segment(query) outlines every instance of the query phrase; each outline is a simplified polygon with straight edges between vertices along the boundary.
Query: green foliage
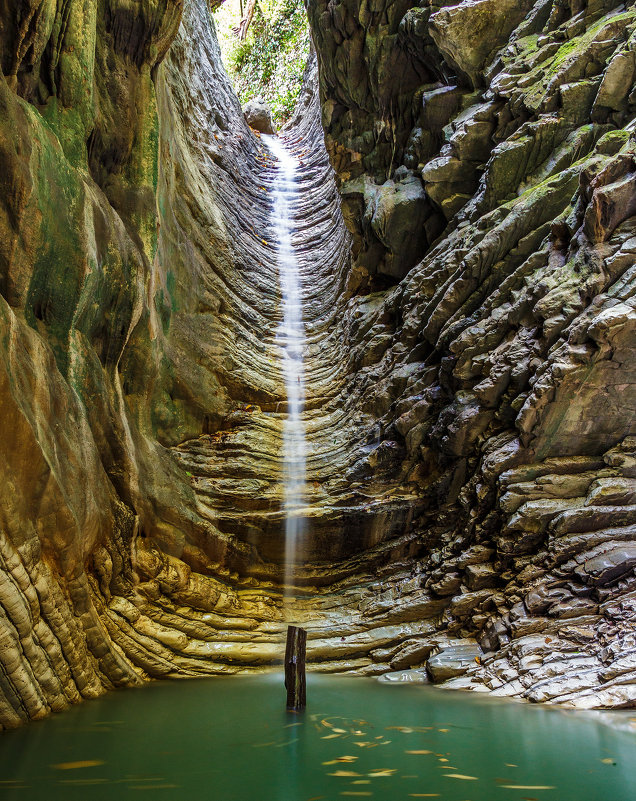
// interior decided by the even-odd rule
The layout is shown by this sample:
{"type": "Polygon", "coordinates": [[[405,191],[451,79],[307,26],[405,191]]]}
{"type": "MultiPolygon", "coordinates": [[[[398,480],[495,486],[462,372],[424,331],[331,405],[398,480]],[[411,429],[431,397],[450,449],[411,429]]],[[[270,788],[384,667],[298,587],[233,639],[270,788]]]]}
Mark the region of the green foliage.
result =
{"type": "Polygon", "coordinates": [[[291,115],[301,88],[304,70],[309,52],[310,38],[308,23],[303,0],[257,0],[255,13],[245,41],[240,41],[232,30],[240,20],[239,0],[227,0],[214,14],[221,49],[228,74],[232,80],[241,103],[257,97],[262,97],[270,104],[277,124],[282,125],[291,115]]]}

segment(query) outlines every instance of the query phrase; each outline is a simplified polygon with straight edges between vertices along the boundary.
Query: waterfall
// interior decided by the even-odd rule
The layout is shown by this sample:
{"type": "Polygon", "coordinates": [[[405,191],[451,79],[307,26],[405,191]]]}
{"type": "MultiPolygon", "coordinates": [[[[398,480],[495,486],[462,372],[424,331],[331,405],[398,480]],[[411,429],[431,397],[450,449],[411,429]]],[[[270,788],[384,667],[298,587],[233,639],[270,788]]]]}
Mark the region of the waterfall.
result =
{"type": "Polygon", "coordinates": [[[302,312],[302,293],[298,263],[292,241],[293,220],[292,215],[297,192],[296,178],[297,160],[276,136],[262,136],[263,140],[279,162],[272,191],[272,213],[279,280],[282,296],[282,320],[277,330],[276,341],[281,349],[287,399],[287,414],[283,426],[283,507],[285,514],[285,596],[291,594],[304,526],[302,511],[305,493],[306,467],[306,444],[303,417],[305,390],[303,359],[305,336],[302,312]]]}

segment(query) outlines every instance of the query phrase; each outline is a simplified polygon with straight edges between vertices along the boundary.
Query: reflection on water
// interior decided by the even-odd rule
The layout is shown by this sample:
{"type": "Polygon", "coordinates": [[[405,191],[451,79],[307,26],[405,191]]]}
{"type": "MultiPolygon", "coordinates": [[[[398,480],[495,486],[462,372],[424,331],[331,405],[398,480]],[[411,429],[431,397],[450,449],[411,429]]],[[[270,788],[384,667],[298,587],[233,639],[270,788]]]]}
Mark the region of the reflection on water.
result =
{"type": "Polygon", "coordinates": [[[592,714],[571,712],[422,687],[386,686],[371,680],[308,676],[308,710],[302,714],[286,713],[282,675],[270,674],[258,677],[235,677],[162,684],[114,693],[18,731],[0,735],[0,798],[48,800],[153,798],[170,800],[209,799],[216,801],[334,801],[347,798],[395,799],[436,798],[446,801],[632,801],[636,784],[636,714],[627,712],[592,714]]]}

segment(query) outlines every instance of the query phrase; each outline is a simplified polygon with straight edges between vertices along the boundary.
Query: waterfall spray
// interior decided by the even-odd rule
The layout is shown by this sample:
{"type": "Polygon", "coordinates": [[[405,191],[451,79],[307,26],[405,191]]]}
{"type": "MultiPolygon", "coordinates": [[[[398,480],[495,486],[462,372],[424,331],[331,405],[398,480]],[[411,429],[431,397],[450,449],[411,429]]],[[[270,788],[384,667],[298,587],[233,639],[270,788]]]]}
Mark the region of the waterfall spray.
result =
{"type": "Polygon", "coordinates": [[[272,193],[273,208],[272,212],[283,313],[276,340],[281,349],[287,399],[287,414],[283,427],[283,470],[285,526],[285,598],[291,594],[304,526],[302,513],[305,491],[306,469],[306,445],[303,415],[305,392],[303,357],[305,334],[302,313],[302,293],[298,263],[292,241],[293,220],[292,211],[297,190],[296,179],[297,160],[276,136],[262,136],[265,142],[279,163],[272,193]]]}

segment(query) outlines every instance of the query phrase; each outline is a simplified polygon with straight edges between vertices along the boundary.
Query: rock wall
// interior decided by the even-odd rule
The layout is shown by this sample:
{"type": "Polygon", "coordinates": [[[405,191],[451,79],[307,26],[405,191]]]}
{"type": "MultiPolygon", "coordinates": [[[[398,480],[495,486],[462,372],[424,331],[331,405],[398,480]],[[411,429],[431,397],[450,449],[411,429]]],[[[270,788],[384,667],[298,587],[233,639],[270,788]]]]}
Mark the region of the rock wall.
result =
{"type": "MultiPolygon", "coordinates": [[[[507,3],[489,0],[440,5],[311,3],[308,9],[318,56],[320,99],[314,63],[286,140],[304,166],[295,218],[305,296],[308,463],[306,552],[292,616],[309,628],[308,656],[315,669],[376,674],[428,664],[432,675],[503,694],[587,706],[612,706],[634,702],[636,462],[634,366],[636,215],[634,11],[610,0],[507,3]],[[478,640],[483,650],[477,661],[463,659],[478,640]]],[[[275,336],[281,304],[269,228],[273,159],[246,123],[223,70],[208,11],[202,0],[154,0],[135,10],[119,0],[51,0],[39,5],[16,0],[0,19],[3,76],[0,80],[0,387],[3,480],[0,485],[0,725],[10,728],[104,691],[156,677],[202,675],[258,668],[280,659],[285,611],[282,607],[281,442],[286,397],[275,336]]]]}
{"type": "MultiPolygon", "coordinates": [[[[261,149],[243,121],[239,106],[227,84],[205,5],[190,2],[183,17],[181,2],[146,4],[142,11],[111,1],[17,6],[3,13],[1,33],[4,62],[0,86],[2,175],[0,285],[2,292],[2,549],[2,656],[0,718],[3,726],[14,726],[116,685],[135,684],[150,676],[210,673],[222,670],[204,649],[244,606],[258,619],[261,600],[237,600],[236,588],[226,584],[235,547],[200,510],[190,479],[170,447],[205,431],[216,432],[226,415],[240,410],[238,398],[263,392],[281,398],[276,375],[265,391],[251,375],[250,359],[258,361],[258,332],[250,330],[250,315],[275,314],[275,276],[259,277],[245,255],[261,241],[254,232],[266,225],[267,207],[257,182],[261,149]],[[163,625],[162,590],[175,606],[189,604],[197,611],[176,630],[163,625]],[[199,626],[201,653],[189,648],[199,626]],[[236,245],[242,227],[249,242],[236,245]]],[[[254,628],[258,623],[237,619],[237,629],[254,628]]]]}
{"type": "MultiPolygon", "coordinates": [[[[366,331],[391,320],[390,335],[354,380],[374,392],[380,442],[368,457],[370,472],[391,453],[403,486],[411,487],[421,506],[407,530],[417,532],[413,563],[375,587],[361,620],[373,626],[380,616],[418,613],[439,634],[479,640],[484,653],[453,686],[487,686],[496,693],[589,706],[633,703],[634,579],[632,556],[635,515],[634,265],[636,224],[634,47],[635,11],[616,1],[423,3],[418,9],[396,4],[325,3],[311,0],[309,12],[319,57],[322,113],[328,151],[337,174],[346,224],[354,239],[351,291],[376,300],[366,331]]],[[[439,643],[419,632],[399,645],[365,650],[363,670],[419,666],[439,643]]],[[[454,673],[468,669],[458,650],[454,673]]]]}
{"type": "Polygon", "coordinates": [[[128,548],[136,530],[136,518],[129,504],[137,491],[133,440],[121,377],[122,357],[147,306],[144,300],[146,277],[156,246],[154,217],[155,127],[153,119],[134,110],[155,103],[151,76],[180,23],[179,4],[147,4],[139,15],[125,3],[52,3],[11,2],[3,9],[0,27],[4,76],[0,80],[2,185],[0,255],[2,465],[0,528],[2,560],[2,655],[0,717],[3,726],[14,726],[100,692],[111,685],[139,683],[139,676],[112,640],[91,599],[93,591],[87,568],[106,541],[128,548]]]}

